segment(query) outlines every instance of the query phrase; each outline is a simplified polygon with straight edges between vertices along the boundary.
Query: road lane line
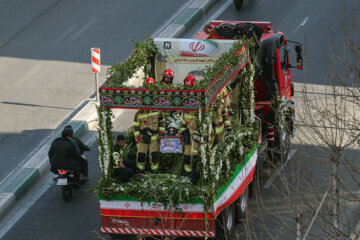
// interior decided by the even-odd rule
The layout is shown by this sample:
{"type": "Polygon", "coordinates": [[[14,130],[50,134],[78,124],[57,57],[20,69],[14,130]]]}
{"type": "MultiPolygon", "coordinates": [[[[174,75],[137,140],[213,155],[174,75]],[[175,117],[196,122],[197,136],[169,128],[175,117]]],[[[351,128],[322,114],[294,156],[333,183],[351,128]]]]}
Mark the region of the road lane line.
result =
{"type": "Polygon", "coordinates": [[[24,76],[17,81],[16,81],[14,85],[16,86],[20,86],[23,87],[24,83],[32,77],[34,77],[36,73],[38,73],[43,67],[43,65],[42,64],[38,64],[34,66],[24,75],[24,76]]]}
{"type": "Polygon", "coordinates": [[[91,25],[95,24],[95,21],[96,23],[98,19],[96,18],[94,18],[91,20],[81,28],[74,34],[71,37],[70,35],[70,40],[75,40],[84,32],[91,27],[91,25]]]}
{"type": "Polygon", "coordinates": [[[64,33],[58,37],[55,41],[55,43],[58,43],[70,35],[71,32],[75,29],[76,25],[75,23],[74,25],[73,25],[66,30],[65,33],[64,33]]]}
{"type": "Polygon", "coordinates": [[[300,25],[294,30],[293,35],[295,35],[297,31],[307,23],[309,19],[309,17],[306,17],[300,25]]]}

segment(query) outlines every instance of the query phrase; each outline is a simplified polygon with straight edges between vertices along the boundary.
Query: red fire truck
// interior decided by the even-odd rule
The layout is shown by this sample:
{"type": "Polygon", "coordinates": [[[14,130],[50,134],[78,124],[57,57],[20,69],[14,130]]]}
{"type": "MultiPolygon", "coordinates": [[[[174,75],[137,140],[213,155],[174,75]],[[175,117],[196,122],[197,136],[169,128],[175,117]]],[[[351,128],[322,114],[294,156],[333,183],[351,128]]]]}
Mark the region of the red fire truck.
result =
{"type": "MultiPolygon", "coordinates": [[[[114,239],[122,235],[173,236],[194,237],[224,239],[225,235],[229,237],[233,233],[236,220],[243,219],[246,210],[249,192],[247,188],[253,179],[256,167],[260,164],[258,160],[258,148],[264,145],[269,153],[270,160],[275,162],[287,155],[289,150],[290,136],[294,134],[293,122],[295,115],[295,105],[292,99],[294,92],[294,88],[292,83],[291,68],[302,69],[301,44],[293,41],[287,40],[282,32],[274,31],[271,22],[212,21],[193,39],[162,39],[158,41],[163,48],[168,50],[176,44],[181,47],[181,44],[192,47],[188,52],[182,51],[182,56],[189,55],[199,58],[210,53],[218,51],[214,46],[204,47],[202,43],[212,44],[211,40],[218,41],[216,46],[223,46],[226,50],[227,43],[244,36],[254,39],[258,51],[256,56],[248,56],[255,63],[256,73],[254,77],[255,84],[255,113],[262,125],[259,145],[254,146],[253,151],[247,154],[243,163],[239,164],[233,171],[233,175],[219,191],[218,195],[210,212],[206,216],[201,198],[194,198],[187,202],[180,204],[181,212],[170,211],[156,202],[141,202],[127,195],[119,195],[107,201],[100,196],[101,233],[110,234],[114,239]],[[271,100],[275,97],[282,100],[285,105],[287,114],[283,116],[286,128],[276,128],[276,111],[271,100]],[[289,60],[290,44],[295,45],[296,61],[296,66],[291,65],[289,60]],[[207,217],[208,227],[204,224],[207,217]]],[[[117,104],[116,99],[121,99],[125,97],[115,94],[121,94],[121,89],[101,87],[100,94],[103,107],[141,108],[142,104],[136,103],[135,105],[117,104]]],[[[167,56],[163,55],[158,58],[160,62],[165,61],[167,56]]],[[[169,107],[159,107],[156,109],[167,110],[173,110],[169,107]]],[[[174,99],[175,93],[172,89],[167,91],[174,93],[171,98],[174,99]]],[[[182,91],[179,95],[186,95],[186,91],[182,91]]],[[[223,85],[216,91],[221,91],[223,85]]],[[[178,79],[184,79],[183,75],[178,79]]],[[[225,82],[226,86],[230,79],[225,82]]],[[[198,91],[199,96],[203,93],[198,91]]]]}

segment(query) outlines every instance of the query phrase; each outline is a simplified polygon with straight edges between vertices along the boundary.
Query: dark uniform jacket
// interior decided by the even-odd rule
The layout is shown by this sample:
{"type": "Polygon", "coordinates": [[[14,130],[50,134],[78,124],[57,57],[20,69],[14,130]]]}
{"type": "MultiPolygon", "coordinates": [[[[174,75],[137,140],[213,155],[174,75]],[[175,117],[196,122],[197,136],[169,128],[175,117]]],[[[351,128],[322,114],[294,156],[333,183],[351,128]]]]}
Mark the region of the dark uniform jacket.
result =
{"type": "Polygon", "coordinates": [[[70,141],[64,138],[58,138],[53,141],[53,142],[49,150],[48,154],[51,166],[51,171],[55,173],[57,169],[63,169],[76,171],[80,171],[80,167],[79,160],[80,156],[75,147],[70,141]]]}

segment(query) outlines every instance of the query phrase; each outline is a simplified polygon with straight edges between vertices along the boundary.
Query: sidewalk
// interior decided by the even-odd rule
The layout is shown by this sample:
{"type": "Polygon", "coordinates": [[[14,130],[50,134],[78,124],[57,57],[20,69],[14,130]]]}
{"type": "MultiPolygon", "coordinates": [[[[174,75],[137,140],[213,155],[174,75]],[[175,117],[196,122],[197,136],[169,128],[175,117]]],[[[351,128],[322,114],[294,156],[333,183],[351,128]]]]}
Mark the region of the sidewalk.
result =
{"type": "MultiPolygon", "coordinates": [[[[6,179],[0,187],[0,219],[4,217],[9,210],[24,196],[39,179],[49,172],[50,166],[47,154],[47,152],[53,140],[61,135],[62,127],[57,127],[49,137],[44,145],[41,146],[23,166],[15,170],[13,174],[6,179]]],[[[156,37],[178,37],[185,32],[201,18],[203,13],[207,12],[211,8],[213,4],[220,0],[193,0],[192,2],[175,16],[156,37]]],[[[74,132],[74,136],[80,137],[92,128],[90,126],[97,123],[98,121],[96,110],[94,102],[88,102],[66,125],[72,125],[74,132]]],[[[119,117],[123,111],[117,111],[115,118],[119,117]]]]}

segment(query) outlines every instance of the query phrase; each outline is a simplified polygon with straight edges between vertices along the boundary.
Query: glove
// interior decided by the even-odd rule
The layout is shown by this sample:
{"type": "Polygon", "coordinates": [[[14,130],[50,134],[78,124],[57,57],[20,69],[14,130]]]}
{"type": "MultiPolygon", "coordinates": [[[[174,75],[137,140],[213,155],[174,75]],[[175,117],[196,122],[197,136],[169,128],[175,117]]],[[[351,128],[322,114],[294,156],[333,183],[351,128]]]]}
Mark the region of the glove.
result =
{"type": "Polygon", "coordinates": [[[230,89],[234,89],[239,82],[240,82],[240,78],[235,79],[229,86],[232,88],[230,89]]]}
{"type": "Polygon", "coordinates": [[[146,144],[149,144],[151,141],[151,136],[153,135],[153,131],[149,128],[145,128],[141,130],[140,130],[142,142],[146,144]]]}
{"type": "Polygon", "coordinates": [[[181,133],[183,142],[184,145],[188,145],[191,144],[191,140],[190,133],[188,129],[185,130],[181,133]]]}
{"type": "Polygon", "coordinates": [[[199,135],[193,134],[192,138],[193,140],[194,141],[198,143],[202,142],[201,141],[201,137],[199,135]]]}

